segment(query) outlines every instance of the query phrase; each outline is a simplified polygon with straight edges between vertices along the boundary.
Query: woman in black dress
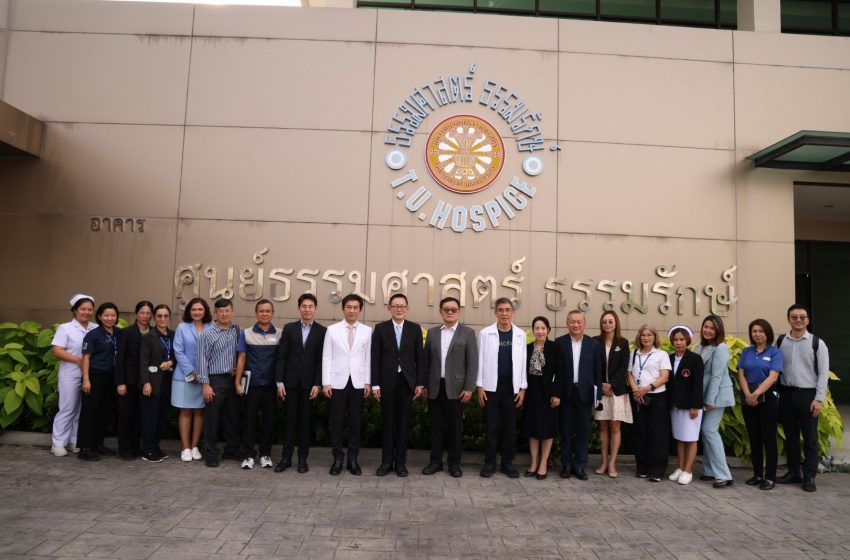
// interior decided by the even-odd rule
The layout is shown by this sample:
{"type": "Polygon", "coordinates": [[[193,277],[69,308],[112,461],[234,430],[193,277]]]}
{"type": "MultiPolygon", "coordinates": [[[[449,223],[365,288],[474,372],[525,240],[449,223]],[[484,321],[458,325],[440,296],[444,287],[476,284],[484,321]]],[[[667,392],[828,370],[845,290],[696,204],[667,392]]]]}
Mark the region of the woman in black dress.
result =
{"type": "Polygon", "coordinates": [[[527,348],[527,376],[528,384],[524,403],[523,426],[523,435],[529,438],[531,465],[524,475],[528,477],[535,476],[539,480],[546,479],[548,472],[548,460],[554,438],[557,434],[558,422],[557,407],[560,403],[560,396],[557,389],[560,385],[560,373],[556,366],[560,362],[557,358],[557,348],[554,342],[548,339],[551,328],[548,319],[539,315],[532,320],[532,328],[535,339],[527,348]]]}

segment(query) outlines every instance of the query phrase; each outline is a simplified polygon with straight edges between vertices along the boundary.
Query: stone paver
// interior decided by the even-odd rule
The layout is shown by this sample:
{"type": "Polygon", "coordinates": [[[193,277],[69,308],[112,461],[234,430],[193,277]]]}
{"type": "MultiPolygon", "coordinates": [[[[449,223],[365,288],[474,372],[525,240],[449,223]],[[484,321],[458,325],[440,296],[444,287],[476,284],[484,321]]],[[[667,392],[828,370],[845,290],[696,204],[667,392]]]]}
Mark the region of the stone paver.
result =
{"type": "MultiPolygon", "coordinates": [[[[478,477],[478,463],[464,464],[464,478],[454,479],[444,472],[429,477],[418,474],[428,455],[417,451],[410,454],[411,477],[374,477],[379,451],[363,450],[364,476],[329,476],[330,452],[326,449],[312,450],[309,473],[301,475],[292,470],[277,475],[269,469],[240,470],[237,462],[224,461],[219,469],[208,469],[201,462],[183,463],[173,458],[159,464],[110,460],[87,464],[72,457],[54,458],[44,446],[0,444],[0,558],[218,559],[316,558],[367,559],[445,559],[540,558],[600,559],[757,560],[850,558],[850,474],[827,474],[817,477],[819,492],[806,495],[798,485],[765,492],[743,485],[749,472],[735,468],[736,486],[719,491],[697,481],[686,487],[666,481],[656,485],[635,477],[626,457],[618,480],[592,474],[587,482],[560,479],[554,470],[547,480],[478,477]]],[[[475,453],[465,455],[470,462],[480,459],[475,453]]]]}

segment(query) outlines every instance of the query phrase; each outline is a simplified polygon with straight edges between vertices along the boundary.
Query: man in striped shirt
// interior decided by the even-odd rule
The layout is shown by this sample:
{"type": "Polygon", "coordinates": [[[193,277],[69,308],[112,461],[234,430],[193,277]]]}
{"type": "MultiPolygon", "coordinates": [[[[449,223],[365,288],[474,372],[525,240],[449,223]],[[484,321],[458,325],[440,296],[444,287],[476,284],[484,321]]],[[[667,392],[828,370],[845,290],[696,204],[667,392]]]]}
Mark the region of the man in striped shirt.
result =
{"type": "Polygon", "coordinates": [[[203,386],[203,396],[206,403],[204,414],[203,428],[206,447],[205,462],[208,467],[218,467],[218,437],[219,421],[221,420],[225,441],[223,458],[227,459],[242,460],[239,443],[238,418],[239,404],[235,393],[234,372],[237,358],[236,347],[239,336],[239,327],[232,324],[233,308],[231,301],[227,299],[220,299],[214,303],[214,324],[199,335],[197,367],[197,379],[203,386]]]}

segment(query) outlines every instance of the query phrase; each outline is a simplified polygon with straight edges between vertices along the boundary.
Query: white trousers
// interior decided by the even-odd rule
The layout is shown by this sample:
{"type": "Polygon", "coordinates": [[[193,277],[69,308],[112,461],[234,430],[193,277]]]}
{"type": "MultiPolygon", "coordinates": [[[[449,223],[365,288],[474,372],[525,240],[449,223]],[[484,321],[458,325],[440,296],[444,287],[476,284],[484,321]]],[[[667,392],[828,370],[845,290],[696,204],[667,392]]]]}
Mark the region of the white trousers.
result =
{"type": "Polygon", "coordinates": [[[54,418],[52,433],[53,447],[64,447],[70,445],[76,445],[79,419],[81,407],[81,385],[82,375],[75,372],[66,374],[60,372],[58,380],[59,402],[59,409],[54,418]]]}

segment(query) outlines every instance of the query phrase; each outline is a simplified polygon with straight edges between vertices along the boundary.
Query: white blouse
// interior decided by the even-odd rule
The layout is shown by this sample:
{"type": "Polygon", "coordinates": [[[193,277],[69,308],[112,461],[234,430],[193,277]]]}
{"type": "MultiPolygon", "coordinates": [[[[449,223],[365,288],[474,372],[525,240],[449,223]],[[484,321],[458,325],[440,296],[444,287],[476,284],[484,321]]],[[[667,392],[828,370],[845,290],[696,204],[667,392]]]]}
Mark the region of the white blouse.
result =
{"type": "MultiPolygon", "coordinates": [[[[654,383],[661,375],[661,370],[667,370],[668,372],[672,370],[669,357],[667,353],[658,349],[654,348],[647,354],[643,354],[639,352],[633,352],[628,367],[628,371],[632,373],[638,387],[644,387],[654,383]]],[[[666,391],[666,385],[654,389],[651,393],[660,393],[666,391]]]]}

